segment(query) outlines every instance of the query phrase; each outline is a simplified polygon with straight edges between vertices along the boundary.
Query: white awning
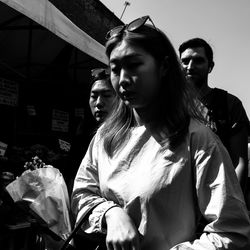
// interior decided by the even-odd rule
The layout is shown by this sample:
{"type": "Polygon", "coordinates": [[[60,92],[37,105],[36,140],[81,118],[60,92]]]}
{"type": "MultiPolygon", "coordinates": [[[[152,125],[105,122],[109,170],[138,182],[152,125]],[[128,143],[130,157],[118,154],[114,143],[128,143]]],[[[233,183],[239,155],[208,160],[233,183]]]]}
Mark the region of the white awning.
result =
{"type": "Polygon", "coordinates": [[[101,62],[107,64],[107,59],[105,53],[105,49],[103,45],[99,43],[78,27],[59,10],[48,0],[0,0],[2,2],[14,9],[25,15],[39,24],[43,26],[55,34],[59,37],[71,44],[83,52],[87,54],[101,62]]]}

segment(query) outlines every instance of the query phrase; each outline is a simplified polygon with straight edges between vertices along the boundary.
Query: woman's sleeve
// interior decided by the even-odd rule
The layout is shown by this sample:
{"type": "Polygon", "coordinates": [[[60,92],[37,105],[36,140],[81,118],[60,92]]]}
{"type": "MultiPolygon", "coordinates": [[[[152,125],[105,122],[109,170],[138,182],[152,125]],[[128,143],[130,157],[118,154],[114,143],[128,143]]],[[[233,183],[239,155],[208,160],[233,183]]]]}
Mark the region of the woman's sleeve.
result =
{"type": "Polygon", "coordinates": [[[202,215],[206,219],[206,224],[200,237],[192,242],[185,242],[174,247],[170,250],[188,250],[215,250],[219,249],[238,250],[250,250],[250,224],[248,212],[244,200],[231,160],[227,151],[217,137],[208,134],[208,137],[204,140],[203,136],[194,140],[192,146],[194,150],[192,157],[195,179],[196,191],[195,195],[197,199],[199,209],[202,215]]]}
{"type": "Polygon", "coordinates": [[[106,211],[111,208],[118,205],[111,201],[106,200],[101,194],[99,183],[98,170],[98,161],[97,157],[98,153],[98,142],[95,136],[91,142],[78,170],[74,183],[71,206],[73,214],[76,218],[76,223],[78,223],[81,218],[85,217],[84,222],[81,228],[87,233],[100,232],[105,234],[105,228],[103,228],[102,224],[103,217],[106,211]]]}

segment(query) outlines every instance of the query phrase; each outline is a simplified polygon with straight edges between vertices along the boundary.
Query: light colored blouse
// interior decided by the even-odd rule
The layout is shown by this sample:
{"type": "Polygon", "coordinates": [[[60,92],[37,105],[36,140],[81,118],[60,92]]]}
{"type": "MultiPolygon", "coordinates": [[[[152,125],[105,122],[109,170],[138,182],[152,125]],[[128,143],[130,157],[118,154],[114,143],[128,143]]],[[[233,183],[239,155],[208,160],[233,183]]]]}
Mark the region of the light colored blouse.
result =
{"type": "Polygon", "coordinates": [[[105,233],[102,221],[105,212],[113,206],[120,206],[130,215],[143,238],[140,245],[142,250],[201,250],[230,249],[235,250],[239,249],[250,250],[250,223],[246,206],[232,163],[226,150],[216,135],[206,127],[191,119],[188,133],[181,145],[173,151],[168,148],[163,149],[157,138],[144,126],[134,128],[130,138],[120,150],[111,158],[104,151],[98,132],[93,139],[76,175],[72,198],[72,208],[77,217],[77,221],[83,216],[89,215],[82,227],[86,233],[101,232],[105,233]],[[207,224],[198,240],[195,234],[200,213],[206,218],[207,224]]]}

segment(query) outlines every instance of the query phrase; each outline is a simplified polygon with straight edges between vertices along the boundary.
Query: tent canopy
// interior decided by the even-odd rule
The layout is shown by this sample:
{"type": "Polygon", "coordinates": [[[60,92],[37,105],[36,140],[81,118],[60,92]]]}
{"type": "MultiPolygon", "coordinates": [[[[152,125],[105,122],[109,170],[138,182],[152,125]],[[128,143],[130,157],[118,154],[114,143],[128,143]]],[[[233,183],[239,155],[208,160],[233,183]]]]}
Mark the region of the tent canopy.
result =
{"type": "Polygon", "coordinates": [[[50,81],[55,81],[70,80],[78,83],[89,82],[90,71],[93,67],[104,66],[107,62],[103,46],[80,29],[73,23],[48,0],[0,0],[0,50],[1,54],[0,63],[0,71],[1,75],[6,77],[15,75],[17,79],[27,79],[30,81],[44,81],[47,77],[50,81]]]}
{"type": "Polygon", "coordinates": [[[82,51],[100,61],[104,63],[108,63],[104,52],[104,47],[79,28],[74,24],[59,10],[48,0],[21,0],[0,0],[4,3],[16,10],[25,15],[49,30],[53,33],[82,51]]]}

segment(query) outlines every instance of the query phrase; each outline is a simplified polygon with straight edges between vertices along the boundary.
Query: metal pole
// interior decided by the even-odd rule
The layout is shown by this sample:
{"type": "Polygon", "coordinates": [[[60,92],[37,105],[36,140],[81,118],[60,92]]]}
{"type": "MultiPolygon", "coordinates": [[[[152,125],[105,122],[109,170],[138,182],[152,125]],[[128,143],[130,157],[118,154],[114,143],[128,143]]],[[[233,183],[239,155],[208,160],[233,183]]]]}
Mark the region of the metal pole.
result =
{"type": "Polygon", "coordinates": [[[122,19],[124,13],[128,5],[129,7],[130,3],[127,1],[126,0],[124,4],[125,6],[121,15],[120,19],[122,19]]]}

